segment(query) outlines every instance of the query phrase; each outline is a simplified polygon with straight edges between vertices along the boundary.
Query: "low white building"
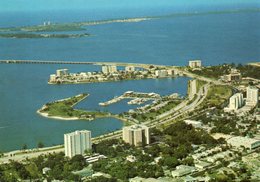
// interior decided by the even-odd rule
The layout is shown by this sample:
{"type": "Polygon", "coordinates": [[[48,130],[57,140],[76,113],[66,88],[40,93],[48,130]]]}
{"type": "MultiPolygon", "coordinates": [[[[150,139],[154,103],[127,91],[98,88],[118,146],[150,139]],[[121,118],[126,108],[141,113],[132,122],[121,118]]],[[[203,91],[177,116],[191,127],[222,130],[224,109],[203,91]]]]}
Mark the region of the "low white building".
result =
{"type": "Polygon", "coordinates": [[[103,155],[96,154],[92,156],[86,156],[85,158],[86,162],[90,164],[96,162],[101,159],[106,159],[107,157],[103,155]]]}
{"type": "Polygon", "coordinates": [[[167,72],[168,76],[174,76],[175,75],[175,71],[172,69],[168,69],[167,72]]]}
{"type": "Polygon", "coordinates": [[[202,123],[200,121],[190,120],[184,120],[185,123],[189,125],[191,125],[195,128],[202,128],[202,123]]]}
{"type": "Polygon", "coordinates": [[[202,161],[199,161],[199,162],[195,164],[195,167],[201,170],[202,169],[204,169],[212,165],[211,164],[211,163],[206,162],[202,161]]]}
{"type": "Polygon", "coordinates": [[[237,147],[238,148],[242,146],[251,150],[259,147],[260,145],[260,140],[255,139],[251,138],[244,137],[238,136],[234,137],[233,137],[227,140],[227,143],[234,147],[237,147]]]}
{"type": "Polygon", "coordinates": [[[168,71],[166,70],[156,70],[155,72],[155,76],[160,78],[165,77],[169,76],[168,75],[168,71]]]}
{"type": "Polygon", "coordinates": [[[56,75],[55,74],[51,74],[50,77],[49,82],[56,82],[56,75]]]}
{"type": "Polygon", "coordinates": [[[196,171],[195,167],[184,165],[180,165],[176,167],[176,170],[172,171],[172,175],[174,178],[179,177],[190,174],[195,171],[196,171]]]}
{"type": "Polygon", "coordinates": [[[42,174],[45,175],[51,170],[50,168],[46,167],[42,169],[42,174]]]}
{"type": "Polygon", "coordinates": [[[133,66],[126,66],[125,69],[126,72],[134,72],[135,71],[135,67],[133,66]]]}
{"type": "Polygon", "coordinates": [[[230,74],[222,76],[221,78],[225,81],[228,82],[236,81],[240,81],[242,77],[240,71],[236,69],[231,69],[230,74]]]}
{"type": "Polygon", "coordinates": [[[126,157],[126,160],[130,162],[135,162],[136,161],[136,157],[132,155],[130,155],[126,157]]]}

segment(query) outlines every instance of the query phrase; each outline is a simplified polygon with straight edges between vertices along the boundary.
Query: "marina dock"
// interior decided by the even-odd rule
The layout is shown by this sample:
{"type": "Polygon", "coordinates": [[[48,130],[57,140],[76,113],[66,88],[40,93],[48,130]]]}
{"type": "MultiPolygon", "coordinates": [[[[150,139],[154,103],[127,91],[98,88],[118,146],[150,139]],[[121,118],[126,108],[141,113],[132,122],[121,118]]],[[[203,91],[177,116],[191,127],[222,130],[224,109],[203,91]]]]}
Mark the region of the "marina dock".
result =
{"type": "Polygon", "coordinates": [[[145,93],[141,92],[127,91],[122,95],[118,97],[116,97],[106,102],[102,102],[98,104],[101,106],[107,106],[119,102],[124,99],[133,99],[128,102],[128,104],[134,105],[132,104],[140,105],[146,102],[146,101],[153,100],[157,100],[161,98],[162,97],[158,94],[154,93],[145,93]]]}

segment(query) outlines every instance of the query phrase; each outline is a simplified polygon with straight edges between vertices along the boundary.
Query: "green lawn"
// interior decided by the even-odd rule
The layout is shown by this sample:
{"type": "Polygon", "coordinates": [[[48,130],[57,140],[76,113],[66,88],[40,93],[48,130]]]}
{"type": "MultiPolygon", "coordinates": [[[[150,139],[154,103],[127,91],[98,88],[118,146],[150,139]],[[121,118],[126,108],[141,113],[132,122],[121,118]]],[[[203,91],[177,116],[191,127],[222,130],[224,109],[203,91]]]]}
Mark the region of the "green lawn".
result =
{"type": "Polygon", "coordinates": [[[204,104],[208,105],[209,106],[220,106],[232,96],[232,88],[228,86],[219,85],[215,85],[210,87],[205,101],[204,104]]]}
{"type": "Polygon", "coordinates": [[[76,96],[60,101],[56,101],[51,103],[47,103],[45,108],[41,111],[47,113],[48,113],[49,116],[54,116],[68,118],[73,117],[77,117],[81,119],[87,119],[91,117],[95,118],[96,117],[101,117],[109,115],[106,113],[92,111],[78,110],[74,109],[73,106],[84,99],[89,95],[87,94],[83,94],[76,96]]]}
{"type": "Polygon", "coordinates": [[[144,114],[140,114],[136,115],[135,119],[136,119],[141,122],[149,120],[152,120],[156,118],[156,116],[157,116],[172,109],[177,106],[177,105],[181,103],[181,100],[173,100],[175,101],[170,101],[168,104],[156,111],[152,110],[150,110],[150,112],[144,114]]]}

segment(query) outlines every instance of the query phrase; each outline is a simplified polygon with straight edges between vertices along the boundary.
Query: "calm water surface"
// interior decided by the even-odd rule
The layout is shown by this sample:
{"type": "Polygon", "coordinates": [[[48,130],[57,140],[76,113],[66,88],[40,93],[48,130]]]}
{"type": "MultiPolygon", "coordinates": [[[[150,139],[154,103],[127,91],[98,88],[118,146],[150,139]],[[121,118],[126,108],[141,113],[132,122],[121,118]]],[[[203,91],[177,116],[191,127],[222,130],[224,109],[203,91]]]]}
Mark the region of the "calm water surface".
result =
{"type": "MultiPolygon", "coordinates": [[[[260,13],[242,13],[240,14],[229,14],[171,18],[134,23],[111,24],[88,27],[86,31],[94,36],[76,39],[0,39],[0,59],[26,59],[49,60],[102,61],[110,61],[150,63],[172,65],[186,65],[189,59],[202,59],[205,65],[214,65],[226,62],[245,63],[252,61],[260,61],[260,26],[259,21],[260,13]]],[[[148,92],[154,92],[164,95],[176,92],[182,95],[186,94],[188,78],[133,81],[129,81],[110,83],[74,85],[47,85],[48,76],[59,68],[65,68],[57,65],[0,65],[0,150],[4,151],[18,149],[25,143],[30,147],[35,147],[40,140],[48,146],[62,143],[64,133],[73,131],[77,129],[86,129],[91,130],[94,136],[120,129],[124,124],[116,119],[99,119],[92,122],[78,121],[60,121],[43,118],[36,114],[36,110],[47,102],[71,96],[84,92],[90,93],[89,97],[76,107],[88,109],[100,109],[98,103],[110,99],[123,93],[128,90],[148,92]]],[[[0,14],[0,27],[29,24],[38,24],[45,20],[44,14],[37,15],[29,14],[25,15],[9,14],[0,14]]],[[[123,102],[104,108],[115,113],[126,111],[132,107],[123,102]]],[[[73,72],[99,70],[97,66],[65,66],[73,72]]],[[[76,15],[71,14],[71,18],[59,16],[54,21],[65,22],[66,20],[73,21],[81,21],[82,14],[76,15]]],[[[90,17],[87,13],[83,20],[102,19],[102,16],[90,17]]],[[[114,17],[124,17],[123,13],[114,17]]],[[[48,20],[52,21],[51,17],[56,16],[48,16],[48,20]]]]}

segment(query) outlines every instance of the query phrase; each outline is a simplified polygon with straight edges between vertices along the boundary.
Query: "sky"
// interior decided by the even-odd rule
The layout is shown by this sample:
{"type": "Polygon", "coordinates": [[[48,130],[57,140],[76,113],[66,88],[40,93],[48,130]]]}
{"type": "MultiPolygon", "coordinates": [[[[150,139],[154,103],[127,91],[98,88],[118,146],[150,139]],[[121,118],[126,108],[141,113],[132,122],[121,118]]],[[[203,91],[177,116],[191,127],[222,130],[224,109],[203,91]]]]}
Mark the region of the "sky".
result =
{"type": "Polygon", "coordinates": [[[80,10],[111,9],[115,8],[116,9],[127,9],[136,8],[140,9],[145,8],[175,7],[208,6],[228,5],[236,7],[238,5],[249,4],[256,5],[260,6],[260,0],[0,0],[0,12],[25,11],[60,10],[80,10]]]}

